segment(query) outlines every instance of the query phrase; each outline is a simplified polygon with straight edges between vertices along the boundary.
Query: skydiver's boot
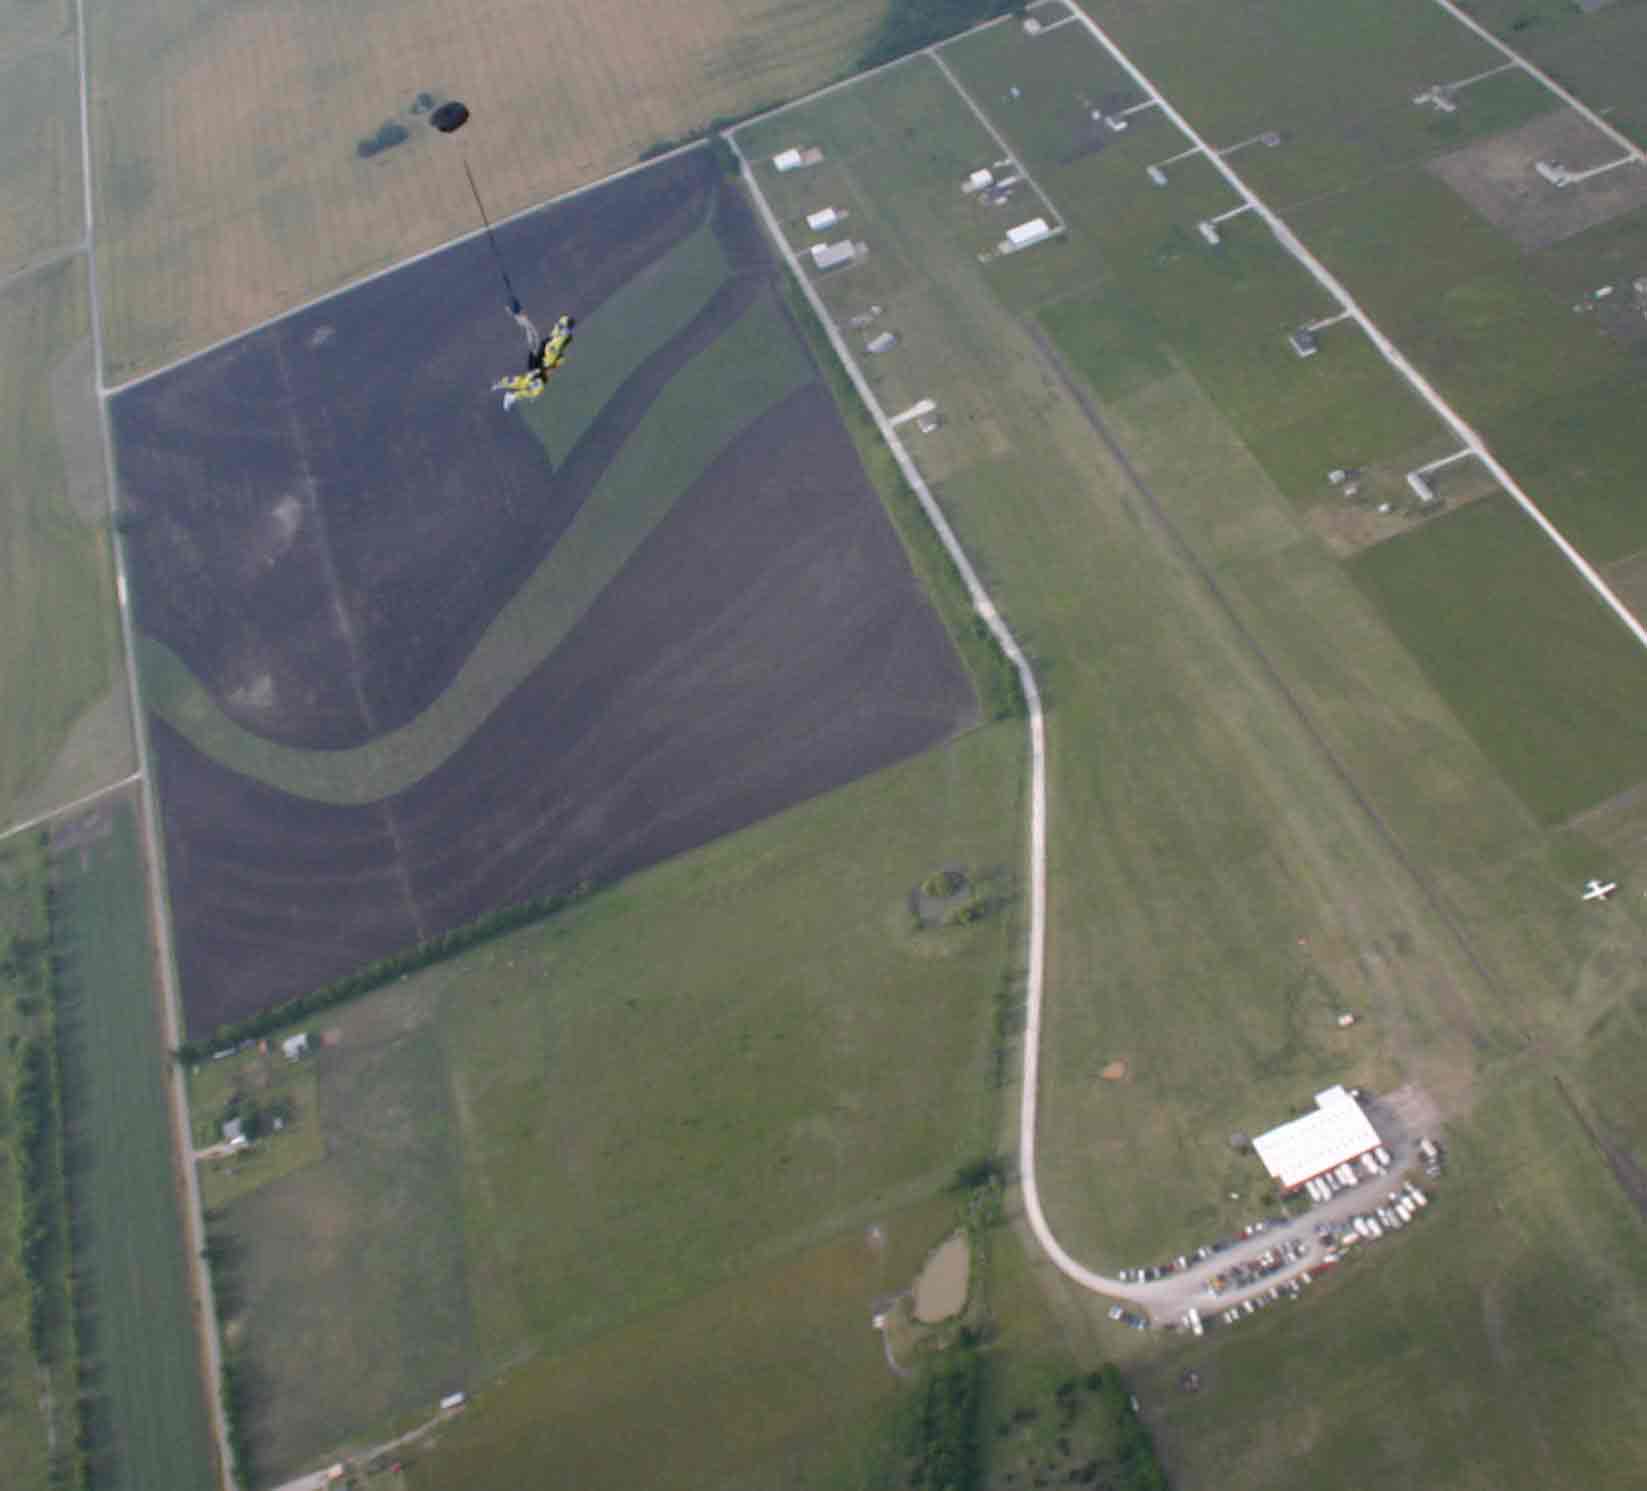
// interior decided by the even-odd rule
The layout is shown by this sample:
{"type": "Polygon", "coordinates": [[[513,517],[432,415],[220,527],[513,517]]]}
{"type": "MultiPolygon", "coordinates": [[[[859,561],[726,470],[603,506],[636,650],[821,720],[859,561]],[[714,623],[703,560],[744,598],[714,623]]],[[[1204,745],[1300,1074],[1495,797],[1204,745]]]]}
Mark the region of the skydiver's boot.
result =
{"type": "Polygon", "coordinates": [[[508,412],[517,400],[519,396],[516,392],[511,391],[505,393],[503,401],[503,409],[508,412]]]}

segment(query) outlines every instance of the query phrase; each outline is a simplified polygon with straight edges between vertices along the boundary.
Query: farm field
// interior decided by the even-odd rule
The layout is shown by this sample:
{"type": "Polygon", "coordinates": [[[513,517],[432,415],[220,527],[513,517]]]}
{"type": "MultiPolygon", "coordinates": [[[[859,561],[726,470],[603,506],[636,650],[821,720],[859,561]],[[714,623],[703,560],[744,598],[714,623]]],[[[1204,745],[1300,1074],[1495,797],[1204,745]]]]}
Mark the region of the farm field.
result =
{"type": "Polygon", "coordinates": [[[566,388],[506,416],[484,389],[519,353],[518,333],[491,306],[495,281],[477,242],[419,263],[120,394],[113,408],[141,637],[190,1031],[198,1035],[512,902],[623,874],[918,751],[977,719],[975,691],[908,563],[778,292],[775,272],[748,213],[701,150],[514,224],[499,236],[528,304],[575,307],[581,321],[566,388]],[[443,351],[391,401],[359,388],[364,369],[401,358],[414,342],[443,351]]]}
{"type": "Polygon", "coordinates": [[[0,50],[0,97],[4,97],[6,129],[0,146],[0,278],[80,240],[84,229],[75,41],[70,36],[53,45],[31,48],[20,56],[0,50]]]}
{"type": "MultiPolygon", "coordinates": [[[[1501,1226],[1493,1186],[1511,1172],[1528,1242],[1500,1253],[1455,1243],[1440,1262],[1420,1235],[1370,1266],[1479,1276],[1448,1319],[1524,1293],[1540,1219],[1555,1211],[1571,1247],[1592,1250],[1574,1290],[1576,1375],[1615,1407],[1631,1398],[1628,1375],[1608,1381],[1621,1342],[1640,1344],[1639,1320],[1607,1314],[1635,1289],[1626,1172],[1634,1106],[1580,1035],[1595,1024],[1628,1032],[1643,926],[1632,904],[1599,921],[1577,896],[1586,874],[1641,873],[1628,801],[1563,816],[1628,784],[1625,750],[1559,801],[1551,784],[1582,763],[1588,740],[1551,722],[1520,767],[1428,675],[1323,532],[1329,468],[1353,463],[1388,481],[1447,450],[1395,377],[1326,330],[1308,362],[1287,351],[1285,331],[1331,307],[1253,223],[1231,222],[1220,255],[1207,255],[1193,224],[1230,204],[1200,162],[1171,167],[1165,193],[1143,171],[1175,148],[1155,127],[1063,156],[1040,107],[1041,144],[1013,133],[1008,81],[1031,97],[1041,72],[1068,79],[1078,38],[1064,30],[1044,65],[1013,27],[946,45],[943,57],[1034,175],[1004,211],[964,197],[960,180],[1001,151],[933,102],[933,78],[918,61],[736,135],[787,228],[821,204],[847,206],[869,257],[816,283],[840,324],[878,304],[874,325],[901,335],[868,369],[888,410],[932,396],[948,422],[909,445],[1035,663],[1049,709],[1049,962],[1040,1113],[1041,1187],[1055,1234],[1082,1262],[1105,1269],[1150,1261],[1219,1235],[1263,1208],[1261,1172],[1228,1139],[1280,1121],[1327,1081],[1423,1088],[1477,1177],[1459,1191],[1449,1237],[1472,1240],[1501,1226]],[[1073,225],[1068,238],[977,266],[985,225],[1029,218],[1045,199],[1073,225]],[[1559,1074],[1587,1114],[1591,1079],[1626,1170],[1604,1164],[1570,1112],[1546,1101],[1559,1074]],[[822,148],[819,166],[778,177],[768,158],[791,143],[822,148]],[[932,131],[913,145],[903,125],[916,100],[932,131]],[[1335,1026],[1343,1008],[1361,1016],[1352,1035],[1335,1026]]],[[[1411,1478],[1411,1445],[1436,1446],[1437,1485],[1533,1484],[1522,1444],[1495,1439],[1491,1421],[1551,1317],[1540,1307],[1510,1310],[1503,1331],[1445,1335],[1438,1311],[1404,1303],[1405,1339],[1385,1325],[1389,1295],[1355,1280],[1323,1304],[1299,1307],[1363,1393],[1311,1388],[1323,1357],[1289,1357],[1288,1391],[1272,1395],[1263,1335],[1240,1329],[1214,1345],[1246,1386],[1222,1444],[1249,1485],[1389,1484],[1411,1478]],[[1402,1384],[1400,1431],[1359,1422],[1392,1371],[1433,1350],[1440,1375],[1402,1384]]],[[[1500,635],[1500,667],[1545,710],[1580,667],[1608,700],[1628,699],[1638,663],[1552,593],[1565,638],[1500,635]]],[[[1484,492],[1431,523],[1409,513],[1355,550],[1367,566],[1498,515],[1503,500],[1484,492]]],[[[1189,1398],[1158,1418],[1184,1485],[1212,1482],[1218,1454],[1198,1449],[1189,1398]]],[[[1585,1480],[1591,1449],[1568,1447],[1555,1405],[1540,1437],[1544,1484],[1585,1480]]],[[[1613,1465],[1640,1463],[1640,1433],[1618,1421],[1613,1465]]],[[[1102,1301],[1064,1303],[1111,1346],[1102,1301]]],[[[1539,1359],[1539,1388],[1567,1403],[1555,1358],[1539,1359]]],[[[1177,1392],[1178,1354],[1153,1377],[1156,1396],[1177,1392]]],[[[1100,57],[1091,88],[1120,91],[1100,57]]],[[[1430,587],[1437,609],[1470,581],[1430,587]]],[[[1136,1362],[1165,1360],[1143,1339],[1136,1362]]]]}
{"type": "Polygon", "coordinates": [[[898,1287],[950,1224],[954,1202],[939,1196],[959,1165],[989,1151],[995,1116],[993,1037],[997,991],[1011,961],[1019,889],[1021,728],[995,724],[622,881],[548,920],[316,1018],[314,1068],[325,1158],[224,1205],[212,1218],[226,1328],[252,1375],[251,1456],[258,1486],[429,1413],[439,1395],[464,1388],[476,1399],[460,1428],[467,1484],[490,1485],[519,1467],[506,1443],[524,1401],[543,1402],[540,1429],[565,1440],[567,1484],[619,1484],[635,1463],[601,1427],[627,1422],[631,1437],[680,1432],[682,1464],[761,1484],[833,1443],[852,1451],[856,1408],[872,1411],[894,1383],[867,1322],[876,1296],[898,1287]],[[959,866],[988,913],[972,925],[915,927],[912,896],[928,875],[959,866]],[[756,1381],[771,1418],[749,1412],[744,1396],[756,1381]],[[864,1242],[879,1222],[884,1255],[864,1242]]]}
{"type": "Polygon", "coordinates": [[[58,1034],[67,1140],[66,1167],[75,1251],[76,1307],[80,1349],[95,1388],[81,1410],[87,1416],[88,1456],[96,1485],[117,1488],[206,1488],[216,1484],[192,1304],[189,1292],[164,1080],[167,1057],[160,1031],[143,877],[133,807],[123,797],[53,825],[53,954],[61,963],[58,1034]]]}
{"type": "Polygon", "coordinates": [[[95,401],[90,384],[91,360],[84,260],[76,257],[48,266],[0,291],[0,429],[11,475],[0,499],[0,829],[116,780],[131,770],[132,752],[119,653],[118,623],[107,535],[106,483],[95,401]]]}
{"type": "Polygon", "coordinates": [[[495,219],[620,169],[658,142],[825,84],[849,69],[883,18],[880,0],[816,6],[725,0],[662,12],[653,6],[614,10],[583,0],[557,5],[550,25],[541,9],[520,3],[492,7],[424,1],[352,11],[345,26],[328,9],[296,10],[268,0],[227,13],[187,0],[142,9],[94,0],[88,6],[99,242],[109,380],[119,382],[478,226],[462,163],[468,161],[495,219]],[[454,141],[439,137],[415,109],[419,93],[467,100],[474,119],[454,141]],[[363,159],[356,147],[387,123],[407,131],[404,141],[363,159]]]}

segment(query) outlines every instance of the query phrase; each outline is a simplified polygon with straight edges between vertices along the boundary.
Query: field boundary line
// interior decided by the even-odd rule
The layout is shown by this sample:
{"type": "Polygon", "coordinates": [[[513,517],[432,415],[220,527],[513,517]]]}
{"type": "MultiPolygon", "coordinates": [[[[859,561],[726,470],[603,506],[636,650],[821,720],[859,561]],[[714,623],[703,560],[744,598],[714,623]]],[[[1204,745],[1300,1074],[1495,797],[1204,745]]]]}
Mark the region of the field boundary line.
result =
{"type": "Polygon", "coordinates": [[[994,126],[979,104],[973,98],[939,53],[939,45],[928,49],[927,53],[951,85],[1024,180],[1029,184],[1058,222],[1059,231],[1067,231],[1067,221],[1050,197],[1030,173],[1017,154],[994,126]]]}
{"type": "Polygon", "coordinates": [[[1527,73],[1631,155],[1640,164],[1647,165],[1647,153],[1636,143],[1542,69],[1507,44],[1450,0],[1433,0],[1437,5],[1527,73]]]}
{"type": "Polygon", "coordinates": [[[0,830],[0,842],[48,823],[54,819],[71,813],[141,780],[141,773],[135,771],[122,778],[96,789],[82,796],[0,830]]]}
{"type": "MultiPolygon", "coordinates": [[[[119,502],[115,458],[103,359],[104,347],[99,278],[97,271],[86,0],[74,0],[82,162],[85,253],[97,399],[110,523],[110,541],[119,599],[118,606],[140,798],[139,816],[148,889],[149,911],[167,1048],[174,1050],[181,1044],[182,1016],[163,849],[135,649],[135,625],[129,604],[125,542],[118,521],[119,502]]],[[[185,1262],[196,1318],[187,1323],[195,1342],[202,1394],[217,1462],[217,1482],[226,1491],[240,1491],[222,1392],[222,1345],[214,1285],[207,1263],[203,1204],[192,1146],[185,1073],[181,1065],[173,1061],[166,1076],[170,1106],[172,1159],[176,1180],[182,1183],[185,1262]]]]}
{"type": "MultiPolygon", "coordinates": [[[[99,348],[98,378],[101,393],[112,397],[162,376],[374,282],[488,234],[487,227],[472,229],[313,297],[243,329],[126,380],[105,386],[99,348]]],[[[709,136],[704,136],[520,209],[492,222],[489,231],[494,231],[694,150],[708,148],[709,136]]]]}
{"type": "MultiPolygon", "coordinates": [[[[1629,610],[1597,571],[1526,492],[1478,434],[1377,325],[1344,286],[1290,229],[1283,219],[1248,186],[1237,170],[1215,151],[1132,60],[1075,0],[1068,0],[1092,36],[1159,106],[1189,142],[1200,148],[1241,199],[1263,219],[1278,242],[1356,322],[1383,357],[1475,455],[1503,489],[1541,529],[1583,579],[1645,650],[1647,646],[1647,627],[1629,610]]],[[[1451,10],[1451,0],[1435,0],[1451,10]]]]}

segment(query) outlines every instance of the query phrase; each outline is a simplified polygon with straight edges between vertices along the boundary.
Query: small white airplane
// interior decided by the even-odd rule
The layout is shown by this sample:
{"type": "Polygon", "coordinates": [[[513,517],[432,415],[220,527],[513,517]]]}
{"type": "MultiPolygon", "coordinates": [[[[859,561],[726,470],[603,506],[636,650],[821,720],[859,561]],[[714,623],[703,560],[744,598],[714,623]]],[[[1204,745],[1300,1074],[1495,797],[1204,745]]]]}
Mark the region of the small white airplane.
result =
{"type": "Polygon", "coordinates": [[[1583,894],[1583,899],[1587,901],[1604,901],[1617,891],[1617,883],[1611,881],[1603,882],[1598,879],[1593,878],[1588,881],[1583,894]]]}

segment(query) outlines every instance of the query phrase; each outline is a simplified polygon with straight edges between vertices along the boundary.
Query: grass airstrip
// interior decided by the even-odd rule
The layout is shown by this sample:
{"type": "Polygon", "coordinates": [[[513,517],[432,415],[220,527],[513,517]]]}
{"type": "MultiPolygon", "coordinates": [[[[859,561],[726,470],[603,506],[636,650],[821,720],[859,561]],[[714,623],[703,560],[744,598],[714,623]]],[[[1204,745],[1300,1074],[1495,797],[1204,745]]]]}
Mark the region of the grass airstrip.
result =
{"type": "MultiPolygon", "coordinates": [[[[1034,660],[1049,701],[1051,922],[1041,1121],[1042,1189],[1055,1232],[1094,1266],[1143,1263],[1211,1238],[1260,1207],[1261,1176],[1229,1148],[1229,1134],[1279,1120],[1326,1080],[1422,1085],[1451,1120],[1461,1176],[1445,1228],[1392,1249],[1309,1313],[1314,1354],[1278,1323],[1217,1343],[1226,1388],[1167,1406],[1184,1353],[1150,1377],[1172,1465],[1192,1484],[1215,1472],[1241,1486],[1367,1485],[1416,1473],[1452,1486],[1621,1478],[1645,1447],[1616,1411],[1598,1452],[1566,1373],[1617,1405],[1639,1391],[1639,1273],[1630,1195],[1554,1084],[1560,1075],[1596,1135],[1637,1133],[1633,1104],[1586,1031],[1636,1031],[1632,973],[1643,929],[1631,904],[1598,922],[1577,899],[1584,874],[1642,865],[1606,813],[1559,826],[1640,778],[1632,711],[1647,665],[1530,524],[1501,498],[1404,516],[1347,565],[1323,542],[1334,467],[1361,468],[1392,491],[1410,467],[1447,452],[1445,433],[1348,326],[1324,331],[1316,358],[1295,359],[1285,333],[1335,308],[1254,221],[1232,219],[1214,251],[1193,225],[1239,204],[1202,161],[1180,161],[1157,188],[1144,171],[1184,146],[1149,110],[1107,138],[1089,132],[1091,106],[1114,112],[1141,97],[1075,26],[1035,41],[1006,24],[943,48],[944,62],[1033,176],[1000,208],[960,192],[962,178],[1003,154],[926,58],[739,132],[739,140],[798,247],[802,214],[826,204],[848,208],[869,258],[818,283],[840,324],[879,304],[874,326],[906,334],[869,365],[889,411],[930,396],[953,423],[911,446],[1034,660]],[[1072,226],[1068,236],[978,268],[978,253],[1049,201],[1072,226]],[[1476,672],[1440,665],[1459,613],[1497,648],[1497,695],[1476,672]],[[1486,1407],[1531,1392],[1552,1408],[1501,1438],[1486,1407]],[[769,157],[791,143],[825,150],[816,173],[774,174],[769,157]],[[1399,1378],[1399,1431],[1365,1414],[1399,1378]],[[1498,1251],[1471,1242],[1502,1224],[1526,1234],[1498,1251]],[[1559,1318],[1570,1368],[1538,1345],[1559,1318]],[[1547,1217],[1561,1240],[1546,1263],[1535,1231],[1547,1217]],[[1127,1061],[1125,1083],[1097,1080],[1113,1059],[1127,1061]],[[1361,1013],[1353,1034],[1335,1026],[1340,1008],[1361,1013]],[[928,128],[907,128],[915,98],[928,128]]],[[[1199,9],[1155,6],[1129,17],[1144,35],[1170,11],[1188,36],[1199,9]]],[[[1290,125],[1278,87],[1245,132],[1290,125]]],[[[1426,7],[1382,14],[1362,50],[1426,7]]],[[[1493,129],[1518,121],[1525,96],[1494,111],[1493,129]]],[[[1412,70],[1452,60],[1423,43],[1412,70]]]]}

